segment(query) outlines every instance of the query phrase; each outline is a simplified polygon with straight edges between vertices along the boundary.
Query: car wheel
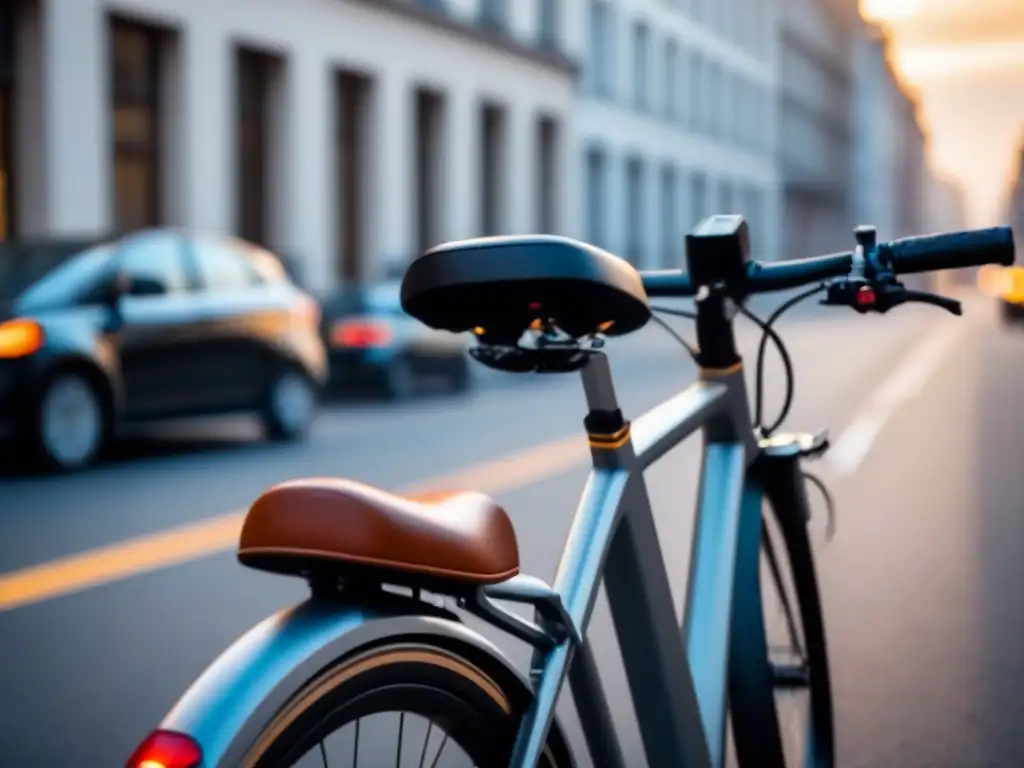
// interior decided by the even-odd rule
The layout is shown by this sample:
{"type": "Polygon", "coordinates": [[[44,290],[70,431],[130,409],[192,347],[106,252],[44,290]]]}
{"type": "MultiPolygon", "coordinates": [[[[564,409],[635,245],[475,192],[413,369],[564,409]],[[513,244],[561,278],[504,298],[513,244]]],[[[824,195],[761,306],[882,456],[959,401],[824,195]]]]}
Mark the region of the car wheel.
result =
{"type": "Polygon", "coordinates": [[[397,356],[389,362],[385,371],[384,384],[386,395],[392,400],[404,400],[412,397],[418,392],[418,378],[411,361],[406,356],[397,356]]]}
{"type": "Polygon", "coordinates": [[[47,468],[60,471],[72,471],[84,468],[93,463],[103,448],[107,435],[107,417],[101,396],[94,385],[80,373],[57,373],[47,382],[38,400],[34,419],[33,442],[36,455],[47,468]]]}
{"type": "Polygon", "coordinates": [[[274,379],[269,389],[263,417],[264,427],[268,437],[273,440],[297,440],[307,435],[316,416],[318,408],[318,397],[315,385],[305,373],[292,369],[282,370],[274,379]]]}

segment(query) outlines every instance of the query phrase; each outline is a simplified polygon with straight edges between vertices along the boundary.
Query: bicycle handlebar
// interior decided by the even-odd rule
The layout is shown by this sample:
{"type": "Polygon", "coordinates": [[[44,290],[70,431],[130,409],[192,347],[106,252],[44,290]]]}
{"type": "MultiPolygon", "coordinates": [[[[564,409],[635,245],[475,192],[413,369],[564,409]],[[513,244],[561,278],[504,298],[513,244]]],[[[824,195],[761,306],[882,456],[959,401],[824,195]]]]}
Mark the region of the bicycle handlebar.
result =
{"type": "MultiPolygon", "coordinates": [[[[897,274],[908,274],[995,264],[1009,266],[1014,263],[1014,241],[1011,227],[1001,226],[942,234],[905,238],[878,245],[878,258],[897,274]]],[[[809,258],[771,262],[751,261],[747,263],[743,289],[746,294],[765,293],[790,289],[849,274],[852,266],[854,252],[841,252],[809,258]]],[[[641,271],[644,286],[649,297],[692,297],[699,287],[692,283],[688,275],[678,270],[641,271]]]]}
{"type": "Polygon", "coordinates": [[[1014,262],[1014,243],[1012,229],[1006,226],[900,239],[879,246],[879,258],[891,263],[897,273],[905,274],[997,264],[1010,267],[1014,262]]]}

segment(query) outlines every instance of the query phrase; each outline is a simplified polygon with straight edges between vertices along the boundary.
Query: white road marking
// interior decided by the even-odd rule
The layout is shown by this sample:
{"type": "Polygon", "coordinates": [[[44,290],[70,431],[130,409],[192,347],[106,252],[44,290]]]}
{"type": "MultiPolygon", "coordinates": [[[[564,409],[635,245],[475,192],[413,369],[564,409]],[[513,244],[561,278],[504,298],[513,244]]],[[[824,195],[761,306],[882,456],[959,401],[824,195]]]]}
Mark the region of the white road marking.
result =
{"type": "Polygon", "coordinates": [[[873,445],[889,420],[900,407],[921,394],[929,380],[937,371],[956,344],[968,330],[970,324],[962,320],[946,322],[917,346],[878,388],[825,456],[826,465],[833,474],[847,476],[854,474],[865,460],[873,445]]]}

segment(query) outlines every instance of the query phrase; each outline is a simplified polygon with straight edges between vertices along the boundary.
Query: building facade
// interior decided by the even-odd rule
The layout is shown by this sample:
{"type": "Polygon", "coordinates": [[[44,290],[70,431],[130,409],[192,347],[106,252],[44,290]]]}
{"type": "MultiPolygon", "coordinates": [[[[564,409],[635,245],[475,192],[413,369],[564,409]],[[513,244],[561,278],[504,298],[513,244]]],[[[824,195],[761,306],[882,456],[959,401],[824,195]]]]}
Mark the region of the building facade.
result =
{"type": "Polygon", "coordinates": [[[926,231],[931,232],[939,232],[959,230],[969,228],[964,190],[962,186],[954,180],[937,173],[931,173],[927,181],[925,198],[926,202],[926,231]]]}
{"type": "Polygon", "coordinates": [[[1008,198],[1006,221],[1014,230],[1018,237],[1024,237],[1024,140],[1022,140],[1017,153],[1016,166],[1008,198]]]}
{"type": "Polygon", "coordinates": [[[1,0],[6,58],[0,61],[0,171],[3,237],[96,236],[155,225],[181,225],[206,232],[231,232],[297,257],[307,283],[320,288],[383,274],[436,242],[476,235],[531,231],[576,233],[578,204],[570,125],[576,71],[561,49],[566,21],[555,2],[504,0],[1,0]]]}
{"type": "Polygon", "coordinates": [[[743,213],[751,224],[754,255],[767,259],[778,254],[779,218],[779,179],[775,155],[776,133],[777,45],[775,0],[576,0],[584,36],[571,50],[584,61],[574,122],[579,146],[583,236],[645,268],[681,265],[685,232],[698,220],[713,213],[743,213]]]}
{"type": "Polygon", "coordinates": [[[865,24],[855,52],[856,72],[854,95],[853,124],[855,131],[852,201],[856,217],[860,222],[875,224],[881,239],[889,239],[918,234],[929,229],[927,194],[931,178],[926,157],[927,138],[921,126],[917,102],[900,81],[892,66],[889,39],[881,28],[873,24],[865,24]]]}
{"type": "Polygon", "coordinates": [[[855,83],[856,49],[862,23],[856,0],[792,0],[783,4],[780,34],[779,158],[783,180],[783,209],[784,246],[787,256],[800,257],[837,250],[847,245],[855,222],[853,199],[853,163],[856,132],[853,122],[855,83]]]}

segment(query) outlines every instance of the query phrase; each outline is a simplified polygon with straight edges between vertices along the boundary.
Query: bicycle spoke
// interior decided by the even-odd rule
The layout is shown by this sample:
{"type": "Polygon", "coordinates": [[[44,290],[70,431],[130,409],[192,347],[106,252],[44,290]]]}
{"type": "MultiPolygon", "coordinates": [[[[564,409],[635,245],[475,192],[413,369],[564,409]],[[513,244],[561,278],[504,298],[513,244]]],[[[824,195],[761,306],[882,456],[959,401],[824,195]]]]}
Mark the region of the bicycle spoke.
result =
{"type": "Polygon", "coordinates": [[[429,741],[432,731],[432,721],[428,721],[428,725],[421,752],[421,757],[417,768],[423,768],[426,757],[429,741]]]}
{"type": "Polygon", "coordinates": [[[431,764],[430,768],[436,768],[441,756],[448,741],[448,737],[447,733],[445,733],[438,751],[432,763],[431,764]]]}
{"type": "Polygon", "coordinates": [[[400,712],[399,729],[396,763],[396,768],[401,768],[401,761],[404,726],[404,722],[405,712],[400,712]]]}
{"type": "Polygon", "coordinates": [[[357,768],[358,764],[359,745],[360,729],[360,719],[355,720],[355,731],[353,753],[353,768],[357,768]]]}
{"type": "Polygon", "coordinates": [[[323,764],[323,768],[329,768],[328,763],[325,744],[325,741],[321,740],[319,744],[320,752],[323,764]]]}

